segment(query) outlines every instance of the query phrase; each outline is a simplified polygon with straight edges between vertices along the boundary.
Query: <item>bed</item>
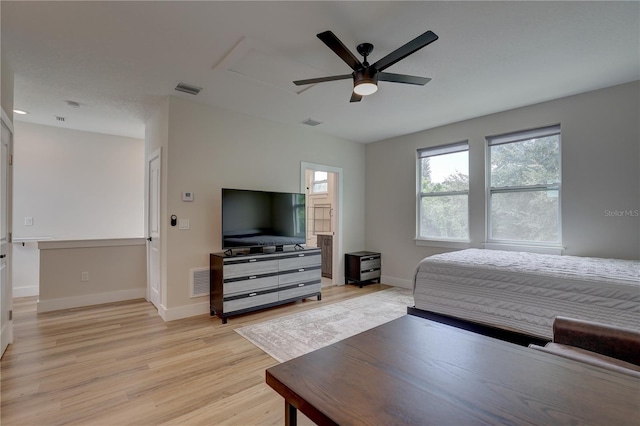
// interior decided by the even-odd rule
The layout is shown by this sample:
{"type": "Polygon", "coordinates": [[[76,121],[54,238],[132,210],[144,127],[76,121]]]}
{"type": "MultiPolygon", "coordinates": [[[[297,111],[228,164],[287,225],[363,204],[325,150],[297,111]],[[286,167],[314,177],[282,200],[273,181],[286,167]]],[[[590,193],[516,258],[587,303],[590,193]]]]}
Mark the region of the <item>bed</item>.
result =
{"type": "Polygon", "coordinates": [[[640,262],[631,260],[549,255],[495,250],[469,249],[460,251],[430,256],[421,261],[415,271],[414,290],[415,311],[432,313],[485,326],[493,327],[548,340],[553,336],[552,326],[554,318],[558,315],[636,329],[640,329],[640,262]]]}

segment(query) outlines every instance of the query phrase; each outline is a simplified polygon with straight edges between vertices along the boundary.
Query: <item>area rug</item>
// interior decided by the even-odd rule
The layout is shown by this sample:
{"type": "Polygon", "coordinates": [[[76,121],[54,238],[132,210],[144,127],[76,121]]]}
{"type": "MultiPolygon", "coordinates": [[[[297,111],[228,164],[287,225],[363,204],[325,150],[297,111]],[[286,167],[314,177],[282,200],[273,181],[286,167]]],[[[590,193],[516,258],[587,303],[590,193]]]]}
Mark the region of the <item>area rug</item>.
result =
{"type": "Polygon", "coordinates": [[[405,315],[409,306],[413,306],[413,296],[410,290],[396,287],[306,311],[289,315],[234,330],[277,360],[283,362],[336,342],[405,315]]]}

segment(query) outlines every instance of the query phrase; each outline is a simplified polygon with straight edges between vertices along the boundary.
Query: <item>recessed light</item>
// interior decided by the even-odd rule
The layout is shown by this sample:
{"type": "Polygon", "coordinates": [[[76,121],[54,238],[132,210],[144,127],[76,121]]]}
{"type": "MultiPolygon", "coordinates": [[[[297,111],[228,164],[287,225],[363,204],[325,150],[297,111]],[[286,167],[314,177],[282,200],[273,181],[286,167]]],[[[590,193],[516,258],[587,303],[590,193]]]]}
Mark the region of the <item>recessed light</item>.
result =
{"type": "Polygon", "coordinates": [[[29,114],[29,112],[24,110],[14,109],[13,112],[20,115],[25,115],[29,114]]]}
{"type": "Polygon", "coordinates": [[[303,124],[311,126],[316,126],[320,124],[322,124],[322,122],[315,120],[311,118],[310,118],[306,120],[301,122],[303,124]]]}

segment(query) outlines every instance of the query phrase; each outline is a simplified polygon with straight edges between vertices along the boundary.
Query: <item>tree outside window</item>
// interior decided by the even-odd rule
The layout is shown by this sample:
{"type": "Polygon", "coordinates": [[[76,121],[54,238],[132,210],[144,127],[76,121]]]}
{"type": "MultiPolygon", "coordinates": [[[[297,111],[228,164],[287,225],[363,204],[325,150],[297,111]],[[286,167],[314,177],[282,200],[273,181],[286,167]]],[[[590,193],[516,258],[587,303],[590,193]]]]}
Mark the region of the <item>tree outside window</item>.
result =
{"type": "Polygon", "coordinates": [[[418,150],[419,183],[418,222],[417,239],[452,240],[468,240],[469,236],[468,222],[468,194],[469,188],[468,165],[468,141],[455,144],[418,150]]]}
{"type": "Polygon", "coordinates": [[[560,206],[561,182],[560,157],[560,126],[553,126],[545,128],[532,130],[487,138],[489,175],[488,192],[488,242],[518,242],[559,245],[561,241],[560,206]]]}

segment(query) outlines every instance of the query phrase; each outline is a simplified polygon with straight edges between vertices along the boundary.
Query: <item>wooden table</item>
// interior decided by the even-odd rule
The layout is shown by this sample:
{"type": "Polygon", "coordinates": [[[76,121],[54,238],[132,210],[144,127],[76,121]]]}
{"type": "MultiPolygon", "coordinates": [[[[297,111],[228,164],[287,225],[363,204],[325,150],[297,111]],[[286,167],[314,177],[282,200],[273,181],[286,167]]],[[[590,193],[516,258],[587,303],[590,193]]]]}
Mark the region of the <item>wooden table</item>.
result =
{"type": "Polygon", "coordinates": [[[298,409],[317,424],[362,425],[418,424],[422,425],[515,424],[551,425],[556,424],[639,425],[640,419],[640,380],[635,378],[415,317],[407,315],[378,327],[266,370],[266,382],[285,398],[285,418],[287,424],[295,425],[298,409]]]}

